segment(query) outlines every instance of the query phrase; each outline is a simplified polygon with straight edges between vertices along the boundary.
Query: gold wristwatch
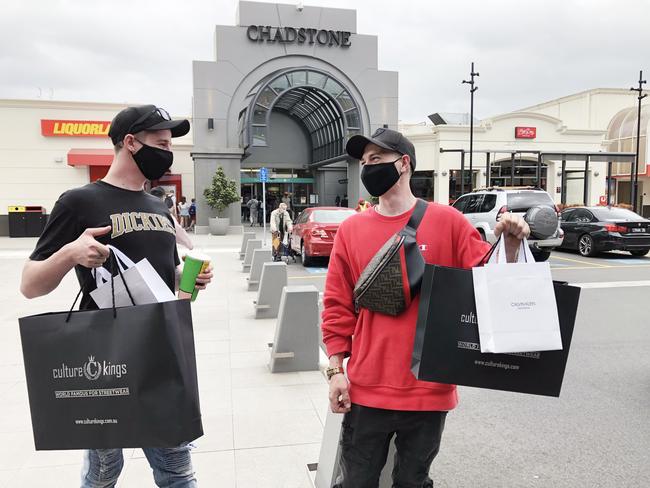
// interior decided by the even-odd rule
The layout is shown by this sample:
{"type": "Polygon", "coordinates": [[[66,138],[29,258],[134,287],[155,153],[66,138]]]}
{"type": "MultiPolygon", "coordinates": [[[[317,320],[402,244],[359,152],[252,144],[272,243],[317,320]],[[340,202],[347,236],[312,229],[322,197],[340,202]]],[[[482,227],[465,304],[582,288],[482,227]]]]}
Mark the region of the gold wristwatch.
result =
{"type": "Polygon", "coordinates": [[[328,381],[335,375],[341,373],[339,374],[344,374],[344,370],[342,366],[338,366],[336,367],[330,367],[326,369],[326,373],[328,381]]]}

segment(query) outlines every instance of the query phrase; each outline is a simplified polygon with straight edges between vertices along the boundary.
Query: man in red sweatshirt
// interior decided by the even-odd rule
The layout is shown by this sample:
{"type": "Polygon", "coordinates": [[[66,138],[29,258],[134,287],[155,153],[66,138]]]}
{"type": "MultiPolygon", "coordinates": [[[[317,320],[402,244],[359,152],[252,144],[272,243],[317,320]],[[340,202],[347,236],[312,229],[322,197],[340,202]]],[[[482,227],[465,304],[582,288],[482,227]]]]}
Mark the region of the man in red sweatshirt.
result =
{"type": "MultiPolygon", "coordinates": [[[[395,435],[396,455],[393,473],[393,486],[401,488],[422,488],[429,481],[428,474],[432,462],[438,451],[447,412],[455,407],[458,400],[455,386],[416,380],[410,369],[419,300],[417,296],[405,311],[395,317],[361,308],[356,315],[353,299],[353,289],[361,273],[375,254],[390,237],[405,227],[417,203],[409,185],[416,163],[414,145],[398,131],[380,128],[369,138],[357,134],[348,141],[346,148],[349,155],[360,160],[362,182],[370,194],[380,198],[377,206],[346,219],[339,227],[331,255],[325,290],[322,331],[330,362],[328,371],[330,407],[334,413],[346,413],[343,422],[341,464],[344,488],[375,488],[385,462],[391,438],[395,435]],[[348,357],[347,376],[343,370],[343,359],[348,357]]],[[[429,203],[418,229],[416,240],[426,263],[469,269],[477,264],[490,248],[465,217],[452,207],[429,203]]],[[[529,227],[521,217],[505,213],[495,228],[495,234],[505,236],[508,261],[514,263],[521,239],[529,235],[529,227]]]]}

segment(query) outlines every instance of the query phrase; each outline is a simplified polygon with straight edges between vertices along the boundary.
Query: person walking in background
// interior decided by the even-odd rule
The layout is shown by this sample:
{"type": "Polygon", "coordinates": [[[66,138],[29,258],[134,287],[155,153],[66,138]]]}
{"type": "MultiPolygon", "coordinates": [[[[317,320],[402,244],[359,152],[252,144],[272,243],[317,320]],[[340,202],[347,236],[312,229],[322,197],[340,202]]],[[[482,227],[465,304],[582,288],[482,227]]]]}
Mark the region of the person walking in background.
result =
{"type": "MultiPolygon", "coordinates": [[[[177,243],[182,245],[190,250],[193,249],[193,243],[185,230],[180,224],[173,214],[171,216],[173,220],[176,233],[176,239],[177,243]]],[[[160,187],[155,187],[150,190],[150,194],[159,198],[164,201],[165,197],[165,190],[160,187]]]]}
{"type": "Polygon", "coordinates": [[[190,225],[190,218],[189,211],[190,205],[187,201],[186,197],[184,195],[178,205],[180,220],[181,225],[186,231],[190,225]]]}
{"type": "Polygon", "coordinates": [[[195,230],[196,222],[196,203],[195,198],[192,198],[189,210],[190,225],[188,230],[193,231],[195,230]]]}
{"type": "Polygon", "coordinates": [[[335,206],[340,207],[341,205],[341,198],[337,193],[335,200],[335,206]]]}
{"type": "Polygon", "coordinates": [[[260,204],[258,200],[254,196],[247,202],[247,206],[249,210],[249,214],[250,226],[253,227],[258,221],[258,212],[260,204]]]}
{"type": "Polygon", "coordinates": [[[364,199],[360,197],[357,207],[354,209],[358,212],[362,212],[366,210],[371,207],[371,204],[364,199]]]}
{"type": "Polygon", "coordinates": [[[280,203],[279,207],[272,212],[270,218],[270,229],[272,236],[272,244],[274,261],[278,261],[281,259],[283,246],[289,244],[284,242],[286,236],[288,242],[288,233],[289,235],[292,231],[293,225],[285,203],[280,203]]]}
{"type": "Polygon", "coordinates": [[[346,193],[340,203],[340,206],[346,208],[348,207],[348,197],[346,193]]]}

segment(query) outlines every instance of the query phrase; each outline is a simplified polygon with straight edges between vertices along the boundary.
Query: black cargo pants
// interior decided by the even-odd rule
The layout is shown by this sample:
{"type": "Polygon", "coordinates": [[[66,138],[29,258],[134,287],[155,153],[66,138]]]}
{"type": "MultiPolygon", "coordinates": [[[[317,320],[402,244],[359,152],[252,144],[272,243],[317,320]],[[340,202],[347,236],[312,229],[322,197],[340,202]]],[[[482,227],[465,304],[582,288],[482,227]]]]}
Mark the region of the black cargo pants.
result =
{"type": "Polygon", "coordinates": [[[378,409],[353,404],[350,411],[344,415],[341,440],[341,456],[340,460],[343,480],[340,486],[344,488],[377,488],[380,475],[385,464],[392,437],[396,434],[395,443],[396,451],[392,476],[394,488],[425,488],[433,486],[428,474],[432,462],[438,452],[447,412],[437,411],[399,411],[378,409]]]}

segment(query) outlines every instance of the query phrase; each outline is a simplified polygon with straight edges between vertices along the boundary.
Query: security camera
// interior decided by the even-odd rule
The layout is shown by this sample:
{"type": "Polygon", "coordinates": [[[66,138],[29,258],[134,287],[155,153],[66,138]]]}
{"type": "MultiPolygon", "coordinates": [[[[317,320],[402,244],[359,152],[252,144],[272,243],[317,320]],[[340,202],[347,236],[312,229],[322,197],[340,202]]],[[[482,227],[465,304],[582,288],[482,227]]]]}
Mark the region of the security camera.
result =
{"type": "Polygon", "coordinates": [[[303,2],[298,2],[298,4],[296,6],[296,10],[300,12],[303,10],[304,6],[303,7],[303,2]]]}

